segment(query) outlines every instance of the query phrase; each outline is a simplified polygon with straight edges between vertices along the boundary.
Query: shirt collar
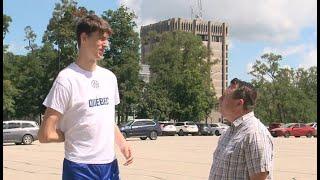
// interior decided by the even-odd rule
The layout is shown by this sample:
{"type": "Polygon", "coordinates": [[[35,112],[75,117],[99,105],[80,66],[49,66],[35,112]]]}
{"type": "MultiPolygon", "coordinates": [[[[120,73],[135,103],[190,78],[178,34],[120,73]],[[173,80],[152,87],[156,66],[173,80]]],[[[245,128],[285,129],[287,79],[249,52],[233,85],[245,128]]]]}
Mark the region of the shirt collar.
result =
{"type": "Polygon", "coordinates": [[[254,112],[252,111],[238,118],[230,124],[233,126],[236,127],[238,126],[248,119],[254,116],[254,112]]]}

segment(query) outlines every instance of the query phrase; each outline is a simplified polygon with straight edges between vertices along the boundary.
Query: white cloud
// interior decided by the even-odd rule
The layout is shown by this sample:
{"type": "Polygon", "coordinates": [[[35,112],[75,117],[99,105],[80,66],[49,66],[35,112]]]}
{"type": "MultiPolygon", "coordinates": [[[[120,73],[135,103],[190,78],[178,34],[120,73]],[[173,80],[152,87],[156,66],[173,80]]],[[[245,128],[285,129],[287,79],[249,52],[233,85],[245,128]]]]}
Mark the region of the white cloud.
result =
{"type": "Polygon", "coordinates": [[[279,54],[283,56],[288,56],[296,54],[300,54],[304,52],[305,52],[306,48],[306,45],[304,44],[300,44],[298,45],[294,45],[283,48],[277,48],[267,47],[263,49],[263,54],[265,53],[269,53],[271,52],[277,54],[279,54]]]}
{"type": "MultiPolygon", "coordinates": [[[[229,23],[232,38],[248,41],[254,41],[277,42],[279,43],[294,40],[298,38],[300,30],[307,27],[312,27],[316,28],[316,10],[317,0],[309,0],[305,1],[297,0],[243,0],[239,1],[229,0],[225,0],[221,1],[217,0],[202,0],[203,14],[204,20],[221,21],[229,23]]],[[[138,16],[138,26],[145,25],[150,22],[164,20],[174,17],[191,18],[191,4],[195,4],[195,0],[132,0],[118,0],[118,4],[123,4],[135,11],[138,16]]]]}
{"type": "Polygon", "coordinates": [[[248,63],[246,69],[248,74],[249,73],[254,69],[252,69],[253,63],[248,63]]]}
{"type": "Polygon", "coordinates": [[[8,46],[8,51],[13,53],[14,54],[19,55],[23,55],[27,54],[27,50],[25,48],[26,45],[22,44],[18,44],[11,42],[8,44],[9,48],[8,46]]]}
{"type": "Polygon", "coordinates": [[[303,60],[301,64],[299,64],[299,67],[306,68],[308,68],[312,66],[317,66],[317,48],[315,48],[317,47],[313,48],[309,51],[303,56],[303,60]]]}
{"type": "Polygon", "coordinates": [[[289,65],[285,64],[286,65],[281,66],[281,68],[285,69],[289,69],[293,68],[289,65]]]}

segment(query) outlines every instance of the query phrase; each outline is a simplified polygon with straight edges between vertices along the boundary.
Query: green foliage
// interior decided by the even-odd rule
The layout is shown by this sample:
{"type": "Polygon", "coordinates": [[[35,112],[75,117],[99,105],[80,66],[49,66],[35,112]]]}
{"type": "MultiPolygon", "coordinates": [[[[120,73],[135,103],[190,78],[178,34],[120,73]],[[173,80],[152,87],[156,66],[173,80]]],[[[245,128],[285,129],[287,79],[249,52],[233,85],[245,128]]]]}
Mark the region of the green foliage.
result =
{"type": "Polygon", "coordinates": [[[5,37],[7,32],[8,34],[9,31],[9,26],[12,21],[11,17],[4,14],[3,15],[3,40],[5,37]]]}
{"type": "Polygon", "coordinates": [[[55,61],[57,69],[53,69],[55,72],[55,77],[59,71],[67,66],[74,61],[77,55],[77,42],[75,30],[77,21],[82,17],[83,17],[89,13],[84,7],[77,7],[77,2],[73,0],[61,0],[61,3],[56,3],[52,17],[49,21],[49,23],[42,39],[42,43],[48,43],[54,46],[58,51],[58,57],[55,61]]]}
{"type": "Polygon", "coordinates": [[[35,33],[30,26],[26,26],[24,30],[25,30],[25,42],[27,39],[28,43],[28,46],[24,47],[28,50],[31,50],[33,52],[37,47],[37,45],[35,43],[36,35],[35,33]]]}
{"type": "Polygon", "coordinates": [[[152,74],[150,82],[146,87],[146,91],[144,93],[145,100],[147,103],[149,114],[153,114],[158,120],[167,120],[172,119],[179,120],[200,121],[207,117],[212,109],[216,101],[214,90],[210,78],[210,69],[211,63],[204,60],[207,54],[207,50],[202,44],[201,40],[196,36],[190,33],[180,32],[170,32],[157,35],[150,33],[147,39],[150,41],[155,42],[150,53],[146,58],[147,63],[150,65],[150,70],[152,74]]]}
{"type": "Polygon", "coordinates": [[[136,108],[140,98],[140,94],[142,86],[142,82],[139,78],[139,45],[140,41],[139,36],[134,30],[136,24],[134,20],[136,17],[134,12],[129,12],[128,8],[121,6],[116,11],[111,10],[105,11],[102,16],[103,19],[107,20],[111,27],[113,31],[113,33],[109,39],[110,44],[110,48],[105,52],[105,59],[101,63],[101,65],[109,69],[116,74],[118,80],[118,84],[120,96],[121,101],[117,108],[118,114],[119,123],[127,121],[127,116],[133,112],[136,108]]]}
{"type": "Polygon", "coordinates": [[[269,54],[265,54],[261,56],[261,60],[257,60],[253,67],[253,70],[249,73],[254,76],[253,82],[258,88],[259,95],[255,112],[258,117],[263,121],[267,123],[274,122],[281,122],[285,123],[294,122],[311,122],[317,120],[317,104],[316,100],[317,94],[317,71],[315,66],[305,70],[301,68],[296,70],[285,68],[280,68],[279,63],[282,59],[281,55],[276,55],[271,53],[269,54]]]}

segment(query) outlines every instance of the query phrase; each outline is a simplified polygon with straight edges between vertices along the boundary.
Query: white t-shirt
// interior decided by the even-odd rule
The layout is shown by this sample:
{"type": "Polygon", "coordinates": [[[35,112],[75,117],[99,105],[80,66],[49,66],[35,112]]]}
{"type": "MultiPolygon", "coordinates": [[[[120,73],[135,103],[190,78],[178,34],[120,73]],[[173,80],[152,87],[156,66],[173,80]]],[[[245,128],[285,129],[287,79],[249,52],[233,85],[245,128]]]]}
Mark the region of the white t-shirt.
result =
{"type": "Polygon", "coordinates": [[[115,114],[115,105],[120,103],[116,76],[110,71],[99,66],[92,72],[81,69],[77,64],[73,63],[60,72],[53,85],[43,104],[63,114],[58,126],[64,132],[65,138],[65,158],[73,162],[91,164],[97,164],[110,163],[115,159],[114,142],[115,114]]]}

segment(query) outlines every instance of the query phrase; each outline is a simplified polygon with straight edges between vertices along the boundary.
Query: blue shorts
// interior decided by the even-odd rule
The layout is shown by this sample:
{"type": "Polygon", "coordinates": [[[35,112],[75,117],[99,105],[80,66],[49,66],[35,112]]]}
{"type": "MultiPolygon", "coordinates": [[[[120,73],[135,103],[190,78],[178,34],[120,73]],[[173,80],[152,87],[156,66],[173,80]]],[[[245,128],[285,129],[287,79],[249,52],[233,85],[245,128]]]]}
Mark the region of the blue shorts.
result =
{"type": "Polygon", "coordinates": [[[104,164],[90,164],[78,163],[70,161],[66,159],[64,159],[63,163],[63,167],[62,180],[120,180],[119,173],[118,163],[116,159],[110,163],[104,164]]]}

